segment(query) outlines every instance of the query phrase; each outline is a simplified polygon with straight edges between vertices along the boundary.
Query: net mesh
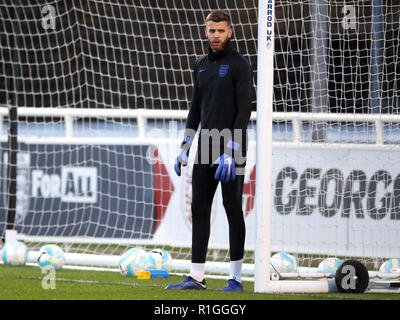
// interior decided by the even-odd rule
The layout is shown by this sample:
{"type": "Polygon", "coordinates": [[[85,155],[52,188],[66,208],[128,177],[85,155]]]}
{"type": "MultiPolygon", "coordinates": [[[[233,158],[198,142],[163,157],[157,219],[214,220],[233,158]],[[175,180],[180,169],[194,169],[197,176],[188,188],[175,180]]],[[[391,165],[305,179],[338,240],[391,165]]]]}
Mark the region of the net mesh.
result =
{"type": "MultiPolygon", "coordinates": [[[[191,203],[190,164],[179,181],[174,174],[173,165],[185,123],[185,116],[173,112],[188,110],[192,87],[192,65],[208,49],[203,29],[205,18],[212,9],[226,9],[231,14],[234,30],[233,43],[252,65],[257,86],[257,1],[159,1],[155,0],[81,1],[5,1],[0,6],[1,25],[0,68],[0,104],[19,107],[18,193],[16,228],[21,234],[59,241],[66,251],[119,255],[132,245],[167,248],[175,258],[190,259],[191,203]],[[133,113],[139,109],[148,110],[143,127],[141,115],[133,113]],[[92,238],[101,239],[100,243],[92,243],[92,238]],[[82,110],[71,116],[70,110],[82,110]],[[41,109],[38,115],[29,111],[41,109]]],[[[322,258],[359,256],[373,262],[400,255],[396,238],[399,228],[400,211],[399,174],[397,167],[399,137],[400,25],[400,7],[396,1],[355,1],[293,1],[275,0],[275,21],[273,163],[273,211],[272,250],[293,253],[301,266],[317,266],[322,258]]],[[[250,148],[244,190],[243,208],[247,225],[245,262],[253,263],[255,220],[255,117],[249,125],[250,148]]],[[[209,256],[214,261],[229,261],[227,230],[220,194],[217,190],[213,212],[209,256]]],[[[2,128],[2,157],[0,230],[5,230],[7,211],[7,112],[3,111],[5,118],[2,128]]]]}

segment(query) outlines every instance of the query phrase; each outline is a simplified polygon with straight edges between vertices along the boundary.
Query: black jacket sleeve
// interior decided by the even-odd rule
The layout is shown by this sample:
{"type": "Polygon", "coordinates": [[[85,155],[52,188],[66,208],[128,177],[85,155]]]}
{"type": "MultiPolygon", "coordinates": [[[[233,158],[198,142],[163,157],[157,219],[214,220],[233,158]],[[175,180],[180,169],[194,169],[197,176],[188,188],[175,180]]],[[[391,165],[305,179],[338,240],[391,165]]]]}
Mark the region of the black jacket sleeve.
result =
{"type": "Polygon", "coordinates": [[[234,132],[233,140],[238,143],[242,145],[245,140],[246,132],[249,120],[251,115],[253,88],[253,81],[252,70],[247,60],[243,57],[242,63],[238,64],[234,70],[235,93],[236,103],[237,110],[233,128],[234,132]],[[242,138],[240,140],[240,136],[235,138],[235,132],[241,132],[242,138]]]}
{"type": "Polygon", "coordinates": [[[193,69],[193,80],[192,97],[189,110],[184,136],[190,136],[190,145],[192,141],[193,143],[194,136],[199,126],[200,122],[201,110],[199,98],[199,91],[197,78],[197,74],[198,64],[196,63],[193,69]]]}

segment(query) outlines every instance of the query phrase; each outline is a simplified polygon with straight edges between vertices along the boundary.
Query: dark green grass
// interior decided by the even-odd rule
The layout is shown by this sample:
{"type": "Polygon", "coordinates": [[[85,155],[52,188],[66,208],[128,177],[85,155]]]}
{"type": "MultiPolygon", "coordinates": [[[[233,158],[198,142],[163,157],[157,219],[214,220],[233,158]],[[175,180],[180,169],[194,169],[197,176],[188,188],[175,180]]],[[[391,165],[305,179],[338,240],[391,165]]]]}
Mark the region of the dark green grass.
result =
{"type": "Polygon", "coordinates": [[[388,293],[344,294],[265,294],[253,292],[254,284],[250,282],[244,282],[244,293],[225,293],[218,291],[227,284],[225,280],[207,279],[208,289],[199,291],[195,290],[176,291],[164,289],[166,285],[182,281],[183,277],[171,276],[167,279],[155,279],[147,280],[123,277],[117,272],[81,271],[64,269],[56,272],[55,289],[45,289],[41,286],[43,282],[50,284],[43,279],[46,275],[37,267],[26,266],[22,267],[13,267],[0,265],[0,300],[7,300],[345,300],[384,299],[389,300],[400,299],[400,294],[388,293]]]}

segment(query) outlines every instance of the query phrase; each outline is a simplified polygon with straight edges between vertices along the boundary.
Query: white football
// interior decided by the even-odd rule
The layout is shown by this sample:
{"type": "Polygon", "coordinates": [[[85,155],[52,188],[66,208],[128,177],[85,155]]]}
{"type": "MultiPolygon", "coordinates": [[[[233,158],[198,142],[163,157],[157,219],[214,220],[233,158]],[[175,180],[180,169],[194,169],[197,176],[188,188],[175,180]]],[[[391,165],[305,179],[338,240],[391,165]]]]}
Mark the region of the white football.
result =
{"type": "Polygon", "coordinates": [[[28,257],[28,248],[23,242],[19,241],[8,241],[4,246],[2,250],[2,258],[5,265],[16,266],[21,266],[26,264],[28,257]]]}
{"type": "Polygon", "coordinates": [[[65,258],[63,250],[59,246],[52,244],[48,244],[50,245],[45,245],[41,247],[39,251],[39,255],[37,259],[37,262],[40,268],[52,267],[56,270],[61,270],[63,267],[65,260],[65,258]]]}
{"type": "MultiPolygon", "coordinates": [[[[400,259],[396,259],[392,258],[387,260],[380,266],[379,271],[380,273],[395,274],[400,274],[400,259]]],[[[384,278],[384,280],[397,280],[400,278],[391,278],[387,277],[389,278],[384,278]]]]}
{"type": "Polygon", "coordinates": [[[165,270],[170,271],[172,266],[172,258],[171,256],[166,250],[162,249],[153,249],[147,254],[146,261],[146,268],[148,269],[165,270]]]}
{"type": "Polygon", "coordinates": [[[333,257],[329,258],[327,258],[321,261],[318,267],[318,273],[335,273],[336,271],[343,262],[343,261],[337,258],[333,257]]]}
{"type": "Polygon", "coordinates": [[[287,273],[296,272],[297,270],[297,261],[295,257],[287,253],[283,252],[279,252],[275,254],[270,258],[270,263],[273,267],[269,270],[272,272],[276,271],[279,273],[287,273]]]}
{"type": "Polygon", "coordinates": [[[119,258],[118,264],[120,272],[123,276],[131,277],[136,276],[139,271],[145,268],[146,262],[146,257],[147,251],[141,248],[131,248],[121,255],[120,260],[119,258]]]}

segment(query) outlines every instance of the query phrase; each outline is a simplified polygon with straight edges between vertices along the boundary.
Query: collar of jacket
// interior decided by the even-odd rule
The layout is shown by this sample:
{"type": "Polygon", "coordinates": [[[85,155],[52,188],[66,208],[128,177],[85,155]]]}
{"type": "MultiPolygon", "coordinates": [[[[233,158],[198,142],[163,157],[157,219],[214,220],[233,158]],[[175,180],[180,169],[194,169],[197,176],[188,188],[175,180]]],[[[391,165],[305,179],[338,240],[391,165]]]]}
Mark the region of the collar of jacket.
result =
{"type": "Polygon", "coordinates": [[[209,46],[208,49],[208,57],[211,61],[215,61],[225,56],[228,52],[232,50],[232,46],[230,42],[230,40],[229,39],[226,45],[223,50],[217,51],[214,52],[209,46]]]}

